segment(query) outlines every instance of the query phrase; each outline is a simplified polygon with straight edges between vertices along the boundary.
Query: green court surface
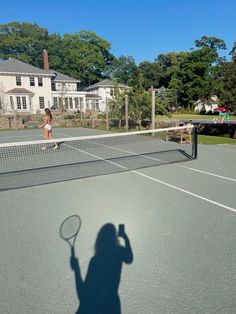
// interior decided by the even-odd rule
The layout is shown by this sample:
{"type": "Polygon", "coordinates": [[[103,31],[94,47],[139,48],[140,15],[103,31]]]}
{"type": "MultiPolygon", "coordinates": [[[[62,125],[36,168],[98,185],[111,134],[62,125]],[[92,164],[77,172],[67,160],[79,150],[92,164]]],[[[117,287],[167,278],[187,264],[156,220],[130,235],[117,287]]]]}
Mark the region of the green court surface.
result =
{"type": "MultiPolygon", "coordinates": [[[[76,313],[79,307],[79,296],[90,290],[84,310],[77,313],[91,313],[91,308],[103,301],[101,313],[144,314],[163,314],[176,313],[180,314],[205,313],[234,314],[236,307],[236,246],[236,146],[224,145],[199,145],[198,159],[190,161],[150,167],[56,183],[11,190],[0,192],[1,201],[0,220],[0,313],[35,314],[54,314],[76,313]],[[121,269],[117,260],[106,258],[109,232],[103,240],[103,253],[99,260],[95,252],[94,247],[99,232],[108,222],[118,228],[119,224],[124,224],[134,257],[123,264],[121,269]],[[75,254],[79,262],[82,280],[91,283],[94,289],[86,289],[84,285],[76,285],[74,273],[78,276],[80,270],[73,271],[70,264],[71,252],[69,245],[61,239],[59,232],[62,222],[71,215],[80,215],[82,223],[75,245],[75,254]],[[89,265],[93,265],[93,271],[88,271],[89,265]]],[[[0,132],[0,143],[41,139],[41,130],[0,132]]],[[[91,134],[97,134],[97,130],[87,129],[55,129],[55,138],[91,134]]],[[[119,236],[120,244],[124,246],[124,239],[119,236]]],[[[94,310],[93,314],[100,314],[94,310]]]]}

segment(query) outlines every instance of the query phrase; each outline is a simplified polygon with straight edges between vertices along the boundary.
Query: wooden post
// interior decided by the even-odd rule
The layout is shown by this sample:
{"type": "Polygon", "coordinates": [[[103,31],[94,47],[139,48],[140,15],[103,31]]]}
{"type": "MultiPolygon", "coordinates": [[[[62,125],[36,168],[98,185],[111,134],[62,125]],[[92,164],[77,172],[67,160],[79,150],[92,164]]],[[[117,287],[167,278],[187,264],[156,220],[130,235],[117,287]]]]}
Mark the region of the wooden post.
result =
{"type": "Polygon", "coordinates": [[[125,131],[128,132],[128,96],[126,93],[125,98],[125,131]]]}
{"type": "Polygon", "coordinates": [[[150,89],[149,89],[151,92],[151,121],[152,129],[155,129],[155,93],[158,89],[153,88],[153,87],[152,85],[150,89]]]}
{"type": "Polygon", "coordinates": [[[108,105],[108,100],[106,96],[106,128],[108,131],[109,127],[109,115],[108,114],[109,110],[108,105]]]}

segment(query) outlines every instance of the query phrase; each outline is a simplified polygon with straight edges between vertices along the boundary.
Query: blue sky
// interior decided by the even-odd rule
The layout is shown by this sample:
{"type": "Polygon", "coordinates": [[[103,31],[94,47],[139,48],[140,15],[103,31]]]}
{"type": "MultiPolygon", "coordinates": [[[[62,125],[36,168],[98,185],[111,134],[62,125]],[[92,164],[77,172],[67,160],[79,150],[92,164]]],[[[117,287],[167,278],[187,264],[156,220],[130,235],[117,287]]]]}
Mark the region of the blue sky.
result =
{"type": "Polygon", "coordinates": [[[66,33],[74,34],[82,29],[92,31],[109,42],[112,46],[111,51],[118,58],[120,55],[133,56],[137,64],[143,61],[153,61],[159,54],[174,51],[187,51],[194,46],[194,41],[201,38],[204,35],[217,37],[224,40],[228,49],[220,54],[227,56],[236,41],[236,30],[235,23],[236,1],[232,0],[144,0],[119,0],[115,1],[101,0],[92,0],[88,1],[74,0],[69,1],[61,0],[10,0],[1,2],[0,24],[8,23],[13,21],[37,23],[40,27],[48,28],[49,33],[58,33],[62,35],[66,33]]]}

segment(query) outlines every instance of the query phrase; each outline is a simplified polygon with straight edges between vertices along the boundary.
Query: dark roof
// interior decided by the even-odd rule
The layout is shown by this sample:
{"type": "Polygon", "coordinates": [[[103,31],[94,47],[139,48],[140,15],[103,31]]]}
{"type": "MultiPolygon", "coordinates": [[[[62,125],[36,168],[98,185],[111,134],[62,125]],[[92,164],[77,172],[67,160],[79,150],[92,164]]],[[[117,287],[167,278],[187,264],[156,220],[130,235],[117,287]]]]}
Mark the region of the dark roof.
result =
{"type": "Polygon", "coordinates": [[[18,60],[14,59],[8,59],[8,60],[0,62],[0,73],[4,73],[25,74],[32,74],[39,75],[52,76],[52,74],[46,71],[34,66],[28,64],[18,60]]]}
{"type": "Polygon", "coordinates": [[[34,93],[24,88],[14,88],[10,90],[5,93],[14,94],[34,94],[34,93]]]}
{"type": "Polygon", "coordinates": [[[113,81],[109,79],[105,79],[101,81],[89,86],[86,88],[84,89],[86,90],[95,89],[101,87],[113,87],[117,84],[119,88],[120,87],[123,88],[127,88],[129,87],[123,84],[120,84],[113,81]]]}
{"type": "Polygon", "coordinates": [[[81,81],[74,78],[70,77],[66,75],[56,71],[51,70],[48,72],[54,75],[53,81],[56,82],[63,82],[65,81],[73,83],[78,83],[81,81]]]}

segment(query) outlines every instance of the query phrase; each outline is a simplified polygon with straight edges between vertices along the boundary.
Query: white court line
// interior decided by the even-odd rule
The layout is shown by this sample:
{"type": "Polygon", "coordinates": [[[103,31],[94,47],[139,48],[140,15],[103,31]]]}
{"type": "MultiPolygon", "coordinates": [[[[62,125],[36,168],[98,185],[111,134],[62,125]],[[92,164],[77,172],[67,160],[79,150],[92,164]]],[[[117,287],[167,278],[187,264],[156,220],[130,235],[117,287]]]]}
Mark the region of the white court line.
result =
{"type": "MultiPolygon", "coordinates": [[[[214,201],[210,199],[206,198],[202,196],[183,189],[173,185],[157,179],[150,176],[144,174],[135,170],[131,170],[130,172],[146,178],[153,181],[160,183],[171,188],[175,189],[179,191],[197,198],[207,202],[231,211],[236,213],[236,209],[214,201]]],[[[125,170],[128,170],[128,168],[118,164],[110,161],[98,156],[79,149],[77,148],[75,148],[67,144],[64,144],[67,146],[73,149],[74,150],[82,152],[86,154],[104,161],[116,166],[117,166],[125,170]]]]}
{"type": "Polygon", "coordinates": [[[128,168],[124,166],[118,164],[110,161],[98,156],[87,152],[80,149],[79,149],[67,144],[64,144],[64,146],[66,146],[73,150],[75,150],[83,153],[96,158],[100,160],[102,160],[108,163],[119,167],[123,169],[127,170],[128,168]]]}
{"type": "MultiPolygon", "coordinates": [[[[96,143],[96,145],[102,146],[104,147],[111,148],[111,149],[123,152],[128,153],[131,155],[135,155],[148,159],[153,160],[160,161],[164,163],[169,163],[164,160],[163,160],[156,158],[148,156],[146,156],[142,154],[136,153],[121,149],[113,147],[108,146],[103,144],[100,144],[96,143]]],[[[236,182],[236,179],[231,178],[223,176],[208,172],[204,171],[198,169],[185,166],[177,165],[173,165],[177,167],[183,168],[197,172],[198,172],[209,175],[217,177],[221,179],[227,180],[231,181],[236,182]]]]}
{"type": "Polygon", "coordinates": [[[18,138],[25,138],[38,137],[42,137],[42,136],[38,134],[33,134],[35,135],[29,134],[31,135],[22,135],[16,136],[18,135],[12,136],[4,136],[0,138],[5,139],[9,138],[11,139],[18,138]]]}
{"type": "Polygon", "coordinates": [[[177,167],[183,168],[193,171],[202,173],[208,175],[214,176],[222,179],[231,181],[236,182],[236,179],[231,178],[219,175],[209,172],[203,171],[198,169],[185,166],[179,165],[174,165],[177,167]]]}
{"type": "MultiPolygon", "coordinates": [[[[108,146],[103,144],[100,144],[96,143],[96,145],[102,146],[104,147],[111,148],[111,149],[123,152],[128,153],[131,155],[135,155],[148,159],[153,160],[160,161],[164,163],[169,163],[164,160],[163,160],[156,158],[148,156],[146,156],[142,154],[136,153],[121,149],[113,147],[108,146]]],[[[177,165],[173,165],[177,167],[183,168],[197,172],[198,172],[209,175],[217,177],[221,179],[227,180],[231,181],[236,182],[236,179],[231,178],[223,176],[208,172],[193,168],[185,166],[177,165]]]]}
{"type": "Polygon", "coordinates": [[[165,182],[154,178],[150,176],[146,175],[135,170],[131,170],[131,172],[132,172],[139,175],[144,177],[150,180],[160,183],[169,187],[177,190],[195,197],[200,199],[218,206],[229,210],[236,213],[236,209],[214,201],[199,195],[183,189],[165,182]]]}

